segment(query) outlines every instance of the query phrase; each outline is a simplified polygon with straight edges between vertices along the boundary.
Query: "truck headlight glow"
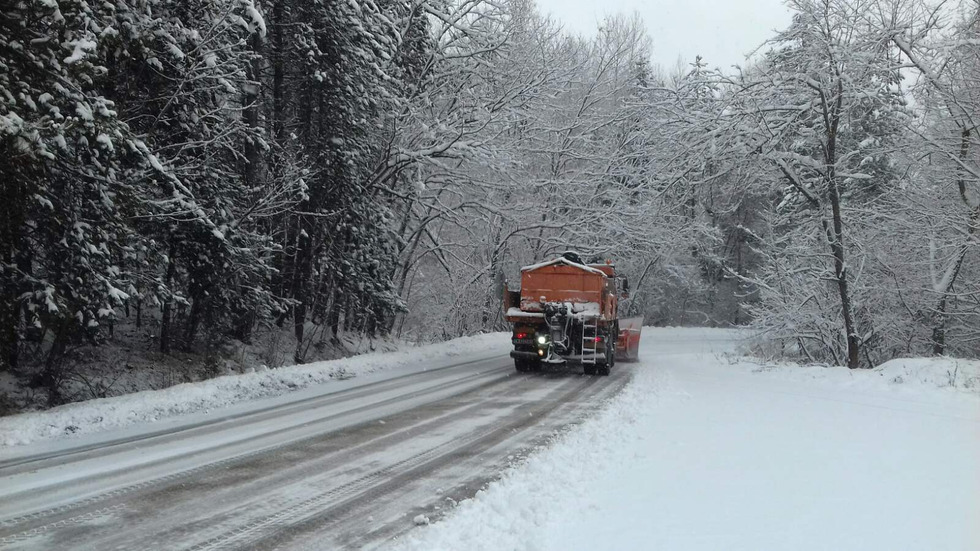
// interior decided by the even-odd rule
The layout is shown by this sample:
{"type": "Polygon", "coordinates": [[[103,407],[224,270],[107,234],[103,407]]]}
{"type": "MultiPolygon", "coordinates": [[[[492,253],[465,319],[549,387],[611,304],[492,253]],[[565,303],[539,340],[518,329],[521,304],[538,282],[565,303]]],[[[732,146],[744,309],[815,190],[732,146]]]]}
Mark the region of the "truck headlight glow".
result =
{"type": "Polygon", "coordinates": [[[545,344],[547,341],[547,337],[543,335],[542,335],[537,338],[537,342],[540,344],[545,344]]]}

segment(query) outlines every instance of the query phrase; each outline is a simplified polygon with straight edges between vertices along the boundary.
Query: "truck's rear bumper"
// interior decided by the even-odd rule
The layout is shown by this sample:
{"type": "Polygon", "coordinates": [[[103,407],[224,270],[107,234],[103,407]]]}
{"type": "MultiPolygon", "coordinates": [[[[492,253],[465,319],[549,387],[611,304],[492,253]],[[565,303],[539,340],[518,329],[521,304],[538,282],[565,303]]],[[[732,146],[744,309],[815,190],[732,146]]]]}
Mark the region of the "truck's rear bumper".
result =
{"type": "MultiPolygon", "coordinates": [[[[536,352],[530,351],[523,351],[511,350],[510,357],[515,359],[532,360],[537,360],[548,363],[555,364],[562,364],[567,363],[576,364],[581,363],[583,359],[583,355],[575,355],[563,356],[553,355],[550,359],[544,358],[536,352]]],[[[596,359],[596,365],[605,365],[605,356],[598,356],[596,359]]]]}
{"type": "Polygon", "coordinates": [[[512,350],[510,353],[510,357],[517,359],[532,360],[541,359],[538,353],[534,351],[524,351],[512,350]]]}

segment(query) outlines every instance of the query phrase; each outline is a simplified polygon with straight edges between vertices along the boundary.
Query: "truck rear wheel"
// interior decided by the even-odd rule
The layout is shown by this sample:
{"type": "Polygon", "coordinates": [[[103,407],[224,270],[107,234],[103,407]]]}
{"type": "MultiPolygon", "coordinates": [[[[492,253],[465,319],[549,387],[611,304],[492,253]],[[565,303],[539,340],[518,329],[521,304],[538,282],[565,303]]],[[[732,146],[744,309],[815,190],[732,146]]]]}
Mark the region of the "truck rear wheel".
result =
{"type": "Polygon", "coordinates": [[[615,365],[615,351],[614,347],[606,347],[605,356],[605,363],[597,365],[597,370],[598,374],[604,376],[609,376],[611,368],[615,365]]]}

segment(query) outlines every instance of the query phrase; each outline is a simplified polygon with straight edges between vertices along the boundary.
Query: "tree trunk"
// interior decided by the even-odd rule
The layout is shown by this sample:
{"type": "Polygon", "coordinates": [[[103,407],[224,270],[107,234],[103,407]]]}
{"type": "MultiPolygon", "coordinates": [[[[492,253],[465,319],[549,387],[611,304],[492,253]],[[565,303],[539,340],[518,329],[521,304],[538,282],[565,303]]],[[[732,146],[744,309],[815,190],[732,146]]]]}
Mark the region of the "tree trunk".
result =
{"type": "Polygon", "coordinates": [[[170,353],[171,328],[172,320],[173,298],[172,283],[175,275],[176,267],[175,254],[176,256],[176,246],[172,241],[168,253],[167,270],[165,278],[165,287],[168,294],[163,306],[161,320],[160,345],[160,352],[166,355],[170,353]]]}
{"type": "Polygon", "coordinates": [[[307,315],[308,283],[311,276],[312,264],[312,239],[306,227],[312,224],[304,224],[304,220],[301,216],[300,221],[301,232],[297,240],[292,291],[292,298],[296,301],[293,311],[294,334],[297,342],[293,360],[301,364],[303,360],[302,354],[306,319],[307,315]]]}
{"type": "Polygon", "coordinates": [[[339,287],[335,286],[333,291],[334,295],[327,317],[326,322],[330,329],[332,336],[332,340],[335,344],[339,343],[340,316],[340,312],[343,307],[345,301],[342,292],[339,287]]]}
{"type": "Polygon", "coordinates": [[[0,371],[16,371],[19,363],[18,353],[19,347],[17,328],[20,308],[16,293],[12,288],[4,291],[3,295],[0,299],[0,345],[2,357],[0,361],[0,371]]]}
{"type": "Polygon", "coordinates": [[[944,294],[944,296],[940,299],[935,316],[935,324],[932,331],[931,339],[933,346],[933,355],[938,356],[944,355],[946,350],[946,345],[947,299],[948,295],[944,294]]]}
{"type": "MultiPolygon", "coordinates": [[[[501,253],[501,247],[496,247],[491,255],[489,268],[490,284],[485,297],[481,321],[481,327],[488,330],[493,328],[489,326],[492,321],[496,322],[498,318],[495,314],[495,310],[499,309],[500,301],[502,296],[504,284],[503,273],[499,266],[499,261],[501,253]],[[498,308],[493,308],[496,304],[498,308]]],[[[490,243],[496,243],[500,238],[501,230],[499,224],[494,230],[490,243]]]]}
{"type": "Polygon", "coordinates": [[[860,367],[860,354],[861,340],[857,332],[854,321],[852,299],[849,289],[843,234],[843,225],[840,190],[836,177],[836,141],[840,118],[841,105],[843,96],[843,82],[840,78],[837,83],[837,98],[829,119],[830,123],[827,129],[826,164],[827,190],[832,210],[832,231],[825,219],[823,223],[834,260],[835,277],[840,298],[847,346],[847,365],[851,370],[860,367]]]}
{"type": "Polygon", "coordinates": [[[191,352],[193,345],[200,321],[202,305],[202,300],[199,296],[193,299],[185,331],[183,342],[181,343],[183,351],[191,352]]]}
{"type": "MultiPolygon", "coordinates": [[[[12,176],[8,176],[2,187],[3,201],[0,210],[0,262],[5,266],[13,266],[21,260],[25,247],[23,215],[25,210],[23,188],[12,176]]],[[[4,269],[0,273],[2,277],[0,288],[0,371],[16,371],[19,366],[19,336],[18,329],[21,312],[21,302],[18,298],[22,291],[16,283],[21,278],[16,274],[4,269]]]]}
{"type": "MultiPolygon", "coordinates": [[[[945,355],[947,346],[946,337],[948,314],[948,300],[970,246],[970,242],[974,239],[980,223],[980,205],[971,206],[967,192],[965,171],[962,166],[958,168],[957,186],[963,203],[972,210],[968,223],[966,240],[960,248],[952,266],[952,273],[944,278],[940,298],[937,305],[934,317],[935,323],[933,327],[931,339],[933,346],[933,354],[937,356],[945,355]]],[[[965,127],[961,133],[961,140],[958,154],[961,162],[966,163],[969,152],[971,130],[965,127]]]]}
{"type": "Polygon", "coordinates": [[[283,60],[285,54],[283,43],[283,29],[285,25],[283,13],[283,1],[273,2],[272,17],[270,28],[272,49],[269,59],[272,63],[273,79],[272,85],[273,101],[273,115],[272,119],[273,133],[277,143],[281,143],[285,120],[284,111],[284,86],[285,70],[283,60]]]}
{"type": "Polygon", "coordinates": [[[64,400],[61,390],[61,381],[64,374],[62,361],[66,352],[69,329],[72,320],[62,320],[57,326],[52,344],[47,356],[44,369],[41,375],[42,386],[48,391],[48,406],[52,407],[63,404],[64,400]]]}
{"type": "MultiPolygon", "coordinates": [[[[849,290],[848,277],[846,266],[840,219],[839,198],[834,209],[834,228],[833,232],[825,220],[824,225],[830,241],[831,252],[834,258],[835,278],[840,299],[846,337],[847,351],[847,366],[852,369],[860,367],[860,337],[856,332],[853,314],[853,307],[849,290]]],[[[832,197],[832,206],[835,202],[832,197]]]]}
{"type": "Polygon", "coordinates": [[[250,38],[250,43],[254,56],[249,65],[248,77],[250,81],[243,98],[244,108],[244,120],[252,131],[252,135],[245,141],[246,179],[248,186],[254,189],[258,187],[261,181],[262,150],[255,137],[260,127],[259,101],[261,82],[261,64],[262,38],[259,33],[255,31],[250,38]]]}

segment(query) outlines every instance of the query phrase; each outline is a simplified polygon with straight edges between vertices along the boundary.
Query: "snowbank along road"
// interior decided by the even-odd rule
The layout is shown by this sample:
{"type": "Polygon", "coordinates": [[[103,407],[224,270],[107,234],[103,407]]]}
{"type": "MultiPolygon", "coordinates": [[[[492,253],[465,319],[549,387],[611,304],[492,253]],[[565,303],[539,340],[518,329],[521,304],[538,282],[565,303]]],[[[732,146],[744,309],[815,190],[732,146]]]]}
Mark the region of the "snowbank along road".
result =
{"type": "Polygon", "coordinates": [[[577,422],[625,386],[630,377],[630,366],[621,363],[610,377],[587,377],[577,370],[519,375],[505,355],[392,378],[232,415],[215,414],[215,421],[114,439],[102,438],[101,443],[9,457],[0,460],[0,547],[7,549],[322,549],[374,547],[436,516],[473,494],[514,459],[541,444],[561,428],[577,422]]]}

